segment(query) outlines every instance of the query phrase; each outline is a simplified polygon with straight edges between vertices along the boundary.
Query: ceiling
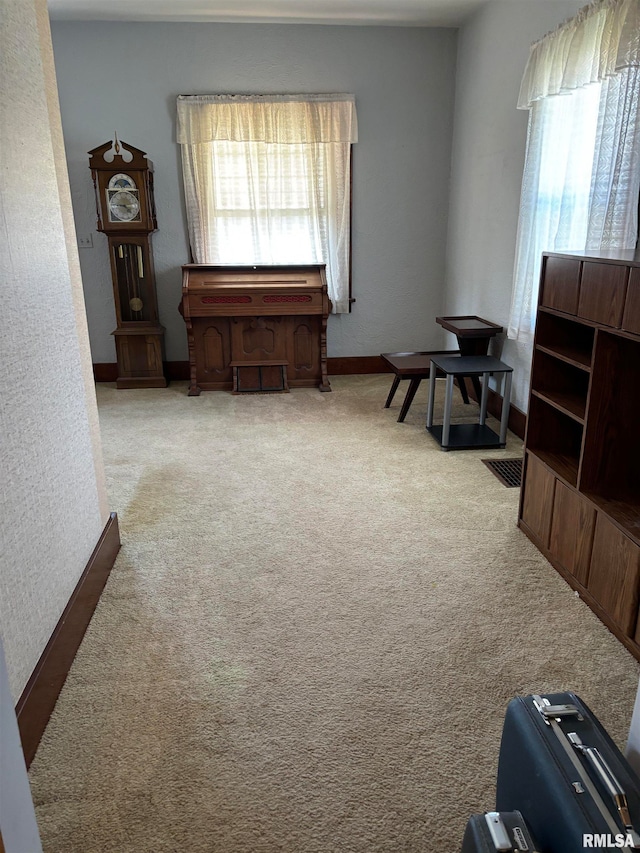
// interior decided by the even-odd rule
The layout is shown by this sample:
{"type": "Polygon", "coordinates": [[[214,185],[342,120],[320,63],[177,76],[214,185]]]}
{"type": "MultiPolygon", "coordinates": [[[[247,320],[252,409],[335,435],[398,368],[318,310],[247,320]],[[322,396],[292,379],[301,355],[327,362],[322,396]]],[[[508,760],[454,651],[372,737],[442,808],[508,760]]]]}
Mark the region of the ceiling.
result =
{"type": "MultiPolygon", "coordinates": [[[[352,25],[421,26],[458,27],[472,11],[486,4],[487,0],[48,0],[51,20],[122,21],[192,21],[331,24],[352,25]]],[[[513,2],[545,2],[545,0],[509,0],[513,2]]]]}

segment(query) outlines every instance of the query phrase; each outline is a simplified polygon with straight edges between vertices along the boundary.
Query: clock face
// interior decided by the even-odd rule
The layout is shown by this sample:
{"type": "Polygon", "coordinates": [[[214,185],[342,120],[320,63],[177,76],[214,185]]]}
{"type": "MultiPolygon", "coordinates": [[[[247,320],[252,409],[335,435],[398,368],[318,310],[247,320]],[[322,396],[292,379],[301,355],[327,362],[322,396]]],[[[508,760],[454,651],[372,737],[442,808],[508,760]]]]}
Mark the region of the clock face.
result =
{"type": "Polygon", "coordinates": [[[109,215],[110,222],[125,222],[140,221],[140,207],[137,190],[125,189],[107,189],[107,195],[109,215]]]}
{"type": "Polygon", "coordinates": [[[128,175],[123,173],[119,173],[112,176],[109,181],[108,186],[109,189],[136,189],[135,181],[128,175]]]}

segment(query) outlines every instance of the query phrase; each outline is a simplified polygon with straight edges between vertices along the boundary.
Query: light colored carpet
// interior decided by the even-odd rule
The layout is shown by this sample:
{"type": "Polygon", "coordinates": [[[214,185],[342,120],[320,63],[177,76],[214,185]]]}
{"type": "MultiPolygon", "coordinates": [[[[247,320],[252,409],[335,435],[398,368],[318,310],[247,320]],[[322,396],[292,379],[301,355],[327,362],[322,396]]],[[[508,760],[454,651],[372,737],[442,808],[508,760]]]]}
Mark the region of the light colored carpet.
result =
{"type": "MultiPolygon", "coordinates": [[[[118,391],[107,385],[98,388],[111,507],[118,512],[124,544],[29,774],[46,853],[437,853],[458,850],[468,814],[492,807],[501,723],[508,700],[516,693],[573,689],[590,704],[623,747],[638,681],[637,663],[576,596],[516,527],[518,489],[506,489],[479,460],[490,455],[514,457],[522,444],[511,435],[506,451],[442,452],[424,428],[427,387],[422,387],[405,424],[395,423],[405,385],[391,409],[383,409],[390,376],[333,377],[333,394],[304,388],[287,395],[234,396],[219,392],[188,399],[184,382],[159,391],[118,391]]],[[[456,398],[455,416],[476,415],[456,398]]]]}

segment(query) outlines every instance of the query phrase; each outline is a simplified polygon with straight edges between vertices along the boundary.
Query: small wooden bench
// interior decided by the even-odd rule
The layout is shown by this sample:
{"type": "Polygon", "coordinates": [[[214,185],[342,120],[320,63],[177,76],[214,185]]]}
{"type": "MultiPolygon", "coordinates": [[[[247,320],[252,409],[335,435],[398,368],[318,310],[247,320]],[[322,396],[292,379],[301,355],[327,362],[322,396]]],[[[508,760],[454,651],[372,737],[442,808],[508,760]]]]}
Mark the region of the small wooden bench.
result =
{"type": "Polygon", "coordinates": [[[230,361],[233,372],[233,394],[248,393],[289,392],[286,369],[289,362],[281,360],[258,360],[254,361],[230,361]]]}
{"type": "MultiPolygon", "coordinates": [[[[406,352],[382,353],[381,357],[395,375],[390,391],[385,404],[385,408],[389,408],[399,384],[402,379],[409,379],[410,383],[397,420],[400,423],[404,421],[421,381],[429,378],[431,357],[435,355],[448,356],[459,355],[459,350],[440,350],[436,351],[406,352]]],[[[460,383],[460,390],[464,403],[469,402],[464,383],[460,383]]]]}

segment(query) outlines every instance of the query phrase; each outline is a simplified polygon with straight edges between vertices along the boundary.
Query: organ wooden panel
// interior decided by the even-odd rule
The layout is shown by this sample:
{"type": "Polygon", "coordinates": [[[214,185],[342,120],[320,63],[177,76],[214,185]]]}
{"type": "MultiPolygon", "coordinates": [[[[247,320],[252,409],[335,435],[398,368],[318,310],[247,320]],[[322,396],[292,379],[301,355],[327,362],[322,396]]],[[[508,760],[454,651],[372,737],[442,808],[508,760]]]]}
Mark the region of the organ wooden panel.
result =
{"type": "MultiPolygon", "coordinates": [[[[326,329],[330,305],[327,293],[324,265],[294,266],[255,266],[249,267],[188,264],[183,267],[183,295],[180,309],[186,324],[189,345],[190,381],[189,395],[197,395],[203,390],[231,390],[233,386],[233,370],[240,371],[247,380],[250,368],[283,366],[286,374],[285,387],[317,387],[322,391],[331,391],[327,376],[326,329]]],[[[248,387],[245,381],[236,388],[248,387]]]]}

